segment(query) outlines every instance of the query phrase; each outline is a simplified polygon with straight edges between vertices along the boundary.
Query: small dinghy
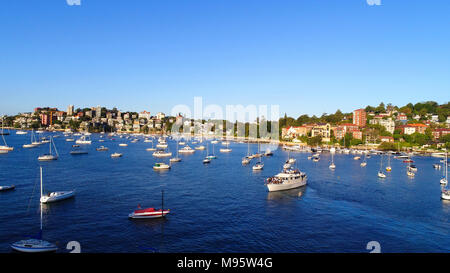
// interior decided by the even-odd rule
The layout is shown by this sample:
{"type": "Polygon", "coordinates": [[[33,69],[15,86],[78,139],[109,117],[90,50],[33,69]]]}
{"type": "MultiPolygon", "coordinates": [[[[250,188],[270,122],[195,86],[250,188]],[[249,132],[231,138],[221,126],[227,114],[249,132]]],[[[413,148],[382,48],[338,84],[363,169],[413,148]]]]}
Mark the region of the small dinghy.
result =
{"type": "Polygon", "coordinates": [[[15,189],[15,185],[12,185],[8,186],[0,186],[0,191],[6,191],[15,189]]]}

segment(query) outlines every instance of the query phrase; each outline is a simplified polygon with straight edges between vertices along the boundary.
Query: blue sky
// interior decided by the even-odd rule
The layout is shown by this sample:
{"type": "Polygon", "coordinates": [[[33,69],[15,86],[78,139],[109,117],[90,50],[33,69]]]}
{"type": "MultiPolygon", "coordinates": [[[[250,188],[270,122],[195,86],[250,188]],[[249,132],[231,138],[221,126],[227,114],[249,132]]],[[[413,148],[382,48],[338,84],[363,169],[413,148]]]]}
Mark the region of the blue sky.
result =
{"type": "Polygon", "coordinates": [[[65,0],[32,1],[11,0],[3,2],[0,11],[0,114],[13,114],[30,111],[37,106],[53,106],[65,110],[70,103],[78,107],[99,105],[133,111],[169,112],[177,104],[193,105],[193,96],[202,96],[204,104],[280,105],[281,112],[296,117],[302,114],[319,115],[340,109],[345,112],[368,105],[377,105],[381,101],[398,105],[427,100],[443,103],[449,101],[450,79],[450,1],[382,0],[382,6],[369,6],[365,0],[188,0],[145,0],[119,1],[81,0],[81,6],[68,6],[65,0]]]}

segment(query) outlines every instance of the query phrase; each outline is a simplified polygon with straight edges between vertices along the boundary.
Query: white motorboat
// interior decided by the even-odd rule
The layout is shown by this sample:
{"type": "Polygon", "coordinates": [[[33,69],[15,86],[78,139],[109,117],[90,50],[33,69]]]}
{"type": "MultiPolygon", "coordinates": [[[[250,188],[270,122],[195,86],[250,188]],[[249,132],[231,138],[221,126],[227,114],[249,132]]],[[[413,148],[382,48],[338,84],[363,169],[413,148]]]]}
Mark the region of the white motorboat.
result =
{"type": "Polygon", "coordinates": [[[441,194],[441,198],[445,200],[450,200],[450,190],[448,189],[443,189],[441,194]]]}
{"type": "Polygon", "coordinates": [[[386,176],[383,172],[379,171],[378,173],[378,177],[381,178],[386,178],[386,176]]]}
{"type": "Polygon", "coordinates": [[[221,148],[219,151],[223,153],[228,153],[232,151],[232,149],[226,148],[221,148]]]}
{"type": "Polygon", "coordinates": [[[360,166],[363,167],[365,167],[367,164],[367,162],[361,162],[360,166]]]}
{"type": "Polygon", "coordinates": [[[28,133],[25,131],[16,131],[16,135],[25,135],[28,133]]]}
{"type": "Polygon", "coordinates": [[[120,153],[116,153],[118,152],[111,154],[111,157],[114,158],[122,157],[122,154],[120,153]]]}
{"type": "Polygon", "coordinates": [[[295,188],[300,187],[306,185],[307,181],[307,176],[305,173],[301,172],[297,169],[289,168],[291,169],[285,169],[280,173],[272,177],[266,179],[266,184],[270,192],[275,191],[286,190],[295,188]]]}
{"type": "Polygon", "coordinates": [[[171,168],[171,166],[165,163],[155,163],[155,165],[153,167],[154,170],[167,170],[171,168]]]}
{"type": "Polygon", "coordinates": [[[356,156],[355,155],[354,160],[360,160],[361,157],[360,156],[356,156]]]}
{"type": "Polygon", "coordinates": [[[127,147],[129,145],[125,143],[120,143],[119,146],[123,147],[127,147]]]}

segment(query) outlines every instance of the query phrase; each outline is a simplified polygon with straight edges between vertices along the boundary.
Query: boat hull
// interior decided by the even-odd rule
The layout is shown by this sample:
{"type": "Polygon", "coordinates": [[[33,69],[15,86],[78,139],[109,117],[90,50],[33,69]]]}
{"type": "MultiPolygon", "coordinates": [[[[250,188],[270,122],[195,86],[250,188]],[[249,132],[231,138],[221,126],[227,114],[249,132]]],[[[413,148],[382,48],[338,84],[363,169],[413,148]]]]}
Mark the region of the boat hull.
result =
{"type": "Polygon", "coordinates": [[[307,179],[306,177],[304,178],[300,178],[293,182],[284,183],[280,184],[267,184],[267,185],[269,192],[287,190],[297,188],[303,186],[305,186],[307,183],[307,179]]]}
{"type": "Polygon", "coordinates": [[[67,192],[58,192],[58,195],[52,196],[42,196],[40,200],[40,202],[45,204],[64,200],[71,198],[75,196],[75,192],[73,191],[69,191],[67,192]]]}
{"type": "Polygon", "coordinates": [[[17,242],[11,245],[11,248],[16,251],[28,253],[37,253],[50,252],[54,252],[58,249],[56,245],[53,244],[46,241],[34,239],[29,239],[31,240],[25,240],[17,242]]]}

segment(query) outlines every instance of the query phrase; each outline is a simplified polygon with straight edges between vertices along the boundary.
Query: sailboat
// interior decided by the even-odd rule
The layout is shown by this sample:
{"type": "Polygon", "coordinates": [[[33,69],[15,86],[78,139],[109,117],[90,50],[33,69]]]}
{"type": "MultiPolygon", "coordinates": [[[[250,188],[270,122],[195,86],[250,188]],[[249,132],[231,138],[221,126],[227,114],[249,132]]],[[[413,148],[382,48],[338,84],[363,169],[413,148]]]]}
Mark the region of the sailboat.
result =
{"type": "MultiPolygon", "coordinates": [[[[210,156],[206,156],[203,160],[202,162],[205,164],[209,164],[211,161],[212,160],[208,157],[210,156]]],[[[207,155],[208,155],[208,147],[209,149],[208,142],[206,146],[207,151],[207,155]]]]}
{"type": "Polygon", "coordinates": [[[334,170],[336,167],[334,163],[334,153],[335,152],[331,153],[331,158],[332,156],[331,160],[331,164],[329,166],[330,169],[334,170]]]}
{"type": "Polygon", "coordinates": [[[208,154],[207,158],[210,159],[216,159],[217,157],[215,156],[214,149],[214,145],[213,141],[211,141],[212,147],[212,154],[208,154]]]}
{"type": "Polygon", "coordinates": [[[129,214],[129,218],[135,219],[139,219],[158,218],[163,217],[170,213],[170,209],[164,210],[164,191],[162,191],[161,205],[161,209],[160,210],[156,210],[152,208],[141,209],[140,205],[138,205],[138,209],[133,212],[129,214]]]}
{"type": "MultiPolygon", "coordinates": [[[[447,185],[448,177],[448,164],[447,159],[448,161],[447,153],[446,151],[445,156],[445,177],[440,180],[441,184],[445,184],[443,183],[444,181],[446,186],[447,185]]],[[[442,189],[441,198],[445,200],[450,200],[450,189],[443,187],[442,189]]]]}
{"type": "Polygon", "coordinates": [[[392,170],[390,162],[391,155],[392,154],[388,153],[388,166],[386,167],[386,171],[390,172],[392,170]]]}
{"type": "Polygon", "coordinates": [[[2,135],[10,135],[10,133],[9,132],[5,132],[4,130],[4,126],[3,123],[4,125],[3,118],[2,116],[2,126],[0,134],[0,135],[4,136],[2,135]]]}
{"type": "Polygon", "coordinates": [[[152,147],[151,148],[147,148],[146,151],[154,151],[157,149],[155,148],[154,147],[154,141],[151,141],[152,145],[152,147]]]}
{"type": "Polygon", "coordinates": [[[38,157],[38,160],[41,161],[46,161],[57,160],[59,155],[58,154],[57,150],[52,137],[50,137],[49,148],[49,154],[45,154],[38,157]],[[54,155],[52,152],[52,147],[53,145],[56,154],[54,155]]]}
{"type": "Polygon", "coordinates": [[[251,160],[250,155],[250,142],[248,139],[247,143],[248,141],[248,147],[247,156],[242,159],[242,165],[246,165],[249,164],[251,160]]]}
{"type": "Polygon", "coordinates": [[[179,156],[179,150],[178,152],[179,148],[178,150],[179,145],[179,141],[177,139],[177,154],[175,158],[171,158],[170,161],[171,162],[180,162],[181,160],[181,158],[179,156]]]}
{"type": "Polygon", "coordinates": [[[382,169],[383,161],[383,155],[381,155],[380,160],[380,169],[378,173],[378,177],[382,178],[386,178],[386,176],[382,171],[383,167],[382,169]]]}
{"type": "Polygon", "coordinates": [[[49,192],[48,193],[44,195],[43,192],[42,183],[43,185],[42,178],[42,167],[41,170],[41,193],[40,202],[43,203],[50,203],[60,201],[71,198],[75,196],[75,192],[74,190],[70,191],[49,192]]]}
{"type": "MultiPolygon", "coordinates": [[[[254,170],[261,170],[263,169],[264,165],[262,161],[262,157],[258,157],[260,158],[258,162],[251,168],[254,170]]],[[[258,139],[258,154],[260,154],[260,144],[258,139]]]]}
{"type": "Polygon", "coordinates": [[[32,129],[31,136],[30,144],[25,144],[21,147],[26,148],[33,148],[39,145],[39,143],[36,138],[34,134],[34,132],[32,129]]]}
{"type": "Polygon", "coordinates": [[[363,162],[361,162],[360,166],[363,167],[365,167],[367,164],[367,159],[366,161],[367,157],[367,156],[365,153],[364,157],[363,162]]]}
{"type": "MultiPolygon", "coordinates": [[[[47,241],[42,240],[43,223],[43,218],[42,201],[40,204],[40,230],[38,239],[32,239],[22,240],[11,244],[11,249],[21,252],[33,253],[52,252],[56,251],[58,249],[56,245],[47,241]]],[[[43,195],[42,180],[42,166],[40,169],[40,177],[41,199],[43,195]]]]}
{"type": "Polygon", "coordinates": [[[411,167],[411,161],[408,161],[407,174],[409,177],[413,177],[416,175],[414,174],[416,173],[412,172],[411,167]]]}
{"type": "Polygon", "coordinates": [[[225,141],[221,143],[226,145],[226,148],[222,148],[221,147],[220,152],[227,153],[232,151],[233,150],[229,148],[229,141],[225,141]]]}
{"type": "Polygon", "coordinates": [[[443,177],[444,178],[440,179],[440,184],[447,185],[448,181],[447,177],[448,169],[448,164],[447,159],[448,161],[447,154],[446,152],[445,157],[445,161],[443,163],[444,166],[443,177]]]}
{"type": "Polygon", "coordinates": [[[7,134],[4,133],[3,124],[3,117],[2,119],[2,137],[4,144],[5,145],[0,145],[0,150],[5,151],[11,151],[15,148],[8,146],[4,137],[4,135],[9,135],[9,133],[7,134]]]}

